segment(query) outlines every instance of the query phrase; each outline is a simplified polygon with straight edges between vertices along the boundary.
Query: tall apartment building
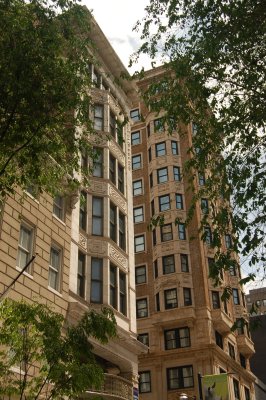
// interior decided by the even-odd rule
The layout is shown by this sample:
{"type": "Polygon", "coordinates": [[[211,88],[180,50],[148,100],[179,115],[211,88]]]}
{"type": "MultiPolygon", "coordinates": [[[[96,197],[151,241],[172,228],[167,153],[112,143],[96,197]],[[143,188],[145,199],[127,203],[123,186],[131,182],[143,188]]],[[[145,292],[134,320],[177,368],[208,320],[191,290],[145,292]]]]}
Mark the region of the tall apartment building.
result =
{"type": "Polygon", "coordinates": [[[261,287],[263,288],[253,289],[250,290],[248,295],[246,295],[247,308],[249,312],[250,312],[253,303],[258,309],[257,310],[258,315],[259,314],[266,314],[266,287],[261,287]]]}
{"type": "MultiPolygon", "coordinates": [[[[211,242],[211,230],[207,231],[206,242],[202,241],[198,231],[202,214],[208,212],[208,199],[201,199],[201,205],[198,205],[191,223],[187,228],[183,222],[191,200],[187,182],[182,176],[182,166],[189,155],[187,151],[192,145],[192,126],[183,126],[187,131],[187,135],[180,137],[176,131],[170,136],[160,122],[161,115],[155,115],[141,101],[135,102],[131,114],[133,124],[131,136],[133,181],[133,214],[135,230],[134,244],[135,258],[136,291],[137,295],[136,305],[138,332],[138,339],[149,347],[149,352],[139,357],[139,387],[141,400],[177,400],[183,391],[190,397],[199,398],[198,381],[198,374],[204,375],[228,373],[230,398],[246,400],[254,399],[254,376],[250,371],[249,359],[255,350],[246,328],[240,325],[236,332],[231,332],[231,325],[246,313],[244,294],[239,284],[239,272],[234,270],[223,273],[223,285],[230,285],[232,289],[232,297],[226,304],[221,301],[222,287],[214,287],[212,282],[208,277],[208,265],[212,262],[214,255],[213,249],[207,244],[211,242]],[[164,214],[164,226],[158,226],[152,231],[147,230],[151,217],[160,213],[164,214]],[[180,222],[175,224],[176,217],[180,222]]],[[[137,83],[141,90],[159,77],[163,72],[162,67],[146,72],[145,78],[137,83]]],[[[205,176],[201,175],[198,179],[198,186],[204,185],[205,176]]],[[[223,247],[230,246],[230,236],[226,235],[223,247]]]]}
{"type": "MultiPolygon", "coordinates": [[[[133,387],[138,388],[138,355],[147,348],[137,340],[136,329],[133,230],[130,137],[130,123],[123,127],[123,141],[119,140],[117,126],[129,113],[131,105],[131,92],[135,92],[134,86],[129,82],[121,80],[119,85],[115,83],[126,70],[99,27],[92,18],[91,23],[91,39],[95,46],[94,51],[98,66],[90,65],[93,87],[91,94],[94,104],[91,114],[96,134],[91,140],[98,153],[98,158],[93,165],[93,175],[89,186],[82,189],[81,196],[77,193],[64,198],[59,194],[54,199],[46,193],[36,194],[29,188],[22,203],[20,201],[22,193],[19,187],[13,197],[7,198],[1,211],[0,222],[0,293],[6,288],[18,274],[34,253],[38,254],[34,262],[16,283],[9,293],[10,298],[44,302],[50,305],[57,311],[61,313],[71,322],[75,322],[89,308],[100,309],[103,304],[113,308],[117,322],[118,339],[113,340],[104,346],[93,340],[94,351],[106,374],[102,394],[103,398],[122,399],[133,399],[133,387]]],[[[90,162],[84,153],[80,159],[84,167],[90,162]]],[[[89,387],[85,398],[93,397],[95,393],[89,387]]]]}

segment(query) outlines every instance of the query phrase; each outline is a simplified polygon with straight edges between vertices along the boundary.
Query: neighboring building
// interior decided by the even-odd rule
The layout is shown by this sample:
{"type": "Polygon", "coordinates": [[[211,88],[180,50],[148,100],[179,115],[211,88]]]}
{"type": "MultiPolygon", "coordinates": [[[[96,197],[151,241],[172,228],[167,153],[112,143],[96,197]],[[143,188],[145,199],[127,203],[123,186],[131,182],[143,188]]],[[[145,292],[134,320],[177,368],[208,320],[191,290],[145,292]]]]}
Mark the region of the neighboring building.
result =
{"type": "MultiPolygon", "coordinates": [[[[134,262],[132,202],[130,132],[130,124],[126,123],[123,129],[123,141],[119,142],[117,127],[118,121],[123,122],[125,116],[129,115],[131,93],[135,93],[134,84],[120,79],[120,72],[127,72],[97,24],[92,18],[91,25],[91,38],[95,45],[94,56],[98,60],[97,68],[92,65],[90,70],[94,87],[91,92],[94,107],[91,113],[97,135],[91,139],[98,152],[98,158],[93,165],[93,175],[90,186],[82,189],[82,202],[78,193],[67,198],[59,195],[53,200],[48,194],[35,194],[30,187],[21,204],[20,200],[22,192],[18,189],[14,196],[7,198],[1,212],[0,227],[0,293],[7,287],[34,253],[39,253],[34,262],[9,292],[9,296],[15,299],[22,298],[44,302],[54,307],[55,311],[61,312],[71,323],[80,318],[83,312],[91,308],[100,309],[102,304],[111,306],[114,310],[117,322],[118,338],[104,346],[93,340],[94,351],[105,372],[104,398],[121,399],[133,399],[133,387],[138,387],[138,354],[147,351],[146,347],[137,340],[136,329],[134,262]]],[[[89,387],[85,398],[93,397],[95,393],[89,387]]],[[[81,160],[83,167],[90,162],[83,154],[81,160]]]]}
{"type": "Polygon", "coordinates": [[[266,370],[265,366],[266,352],[266,315],[257,315],[250,318],[252,328],[251,331],[251,336],[254,343],[255,350],[255,354],[251,360],[250,365],[252,372],[256,375],[258,379],[264,383],[264,387],[266,384],[266,370]]]}
{"type": "Polygon", "coordinates": [[[257,309],[256,312],[258,314],[266,314],[266,287],[261,287],[263,288],[254,289],[250,290],[248,295],[246,295],[246,298],[247,308],[250,313],[253,304],[257,309]]]}
{"type": "MultiPolygon", "coordinates": [[[[200,237],[199,230],[202,213],[208,212],[208,199],[201,199],[201,206],[197,206],[192,222],[187,228],[183,223],[192,197],[187,190],[189,185],[182,177],[182,166],[189,156],[187,151],[192,145],[192,126],[182,126],[188,133],[180,137],[176,131],[170,136],[160,122],[161,115],[154,114],[140,101],[136,101],[131,111],[131,117],[134,122],[131,135],[133,180],[133,215],[135,226],[135,237],[134,241],[136,286],[137,299],[136,304],[139,340],[149,347],[149,353],[139,357],[139,387],[141,400],[176,400],[183,391],[191,398],[195,396],[199,399],[198,384],[198,375],[228,373],[231,398],[249,400],[254,398],[254,376],[250,371],[249,358],[254,354],[254,348],[246,327],[240,327],[236,333],[231,332],[231,327],[236,320],[247,314],[244,295],[239,284],[239,272],[235,270],[223,273],[223,284],[232,286],[232,296],[226,304],[221,301],[222,287],[214,287],[208,276],[208,267],[214,256],[213,250],[207,243],[212,240],[210,227],[204,244],[200,237]],[[151,217],[160,213],[164,214],[164,226],[158,226],[152,231],[147,230],[151,217]],[[175,222],[177,217],[180,221],[176,226],[175,222]]],[[[145,78],[138,82],[139,88],[144,88],[163,74],[162,67],[146,72],[145,78]]],[[[204,185],[205,176],[201,175],[198,179],[198,185],[204,185]]],[[[230,238],[228,234],[224,241],[224,247],[228,245],[230,238]]]]}

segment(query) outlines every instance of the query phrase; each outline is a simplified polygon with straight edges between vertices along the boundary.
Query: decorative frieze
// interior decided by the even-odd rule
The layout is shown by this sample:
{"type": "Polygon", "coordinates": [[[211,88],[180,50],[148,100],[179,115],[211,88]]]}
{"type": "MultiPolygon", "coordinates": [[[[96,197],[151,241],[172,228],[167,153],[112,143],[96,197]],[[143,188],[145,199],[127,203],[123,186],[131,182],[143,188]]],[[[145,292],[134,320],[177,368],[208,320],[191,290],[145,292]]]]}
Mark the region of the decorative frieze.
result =
{"type": "Polygon", "coordinates": [[[109,194],[112,201],[118,205],[120,209],[122,209],[126,214],[127,212],[127,206],[126,202],[118,192],[110,185],[109,188],[109,194]]]}
{"type": "Polygon", "coordinates": [[[113,246],[109,244],[109,255],[112,260],[117,264],[118,264],[123,267],[127,272],[128,269],[127,261],[126,257],[121,254],[118,249],[117,249],[113,246]]]}
{"type": "Polygon", "coordinates": [[[80,233],[79,234],[79,243],[78,241],[79,246],[80,246],[85,250],[87,250],[87,238],[83,235],[80,233]]]}

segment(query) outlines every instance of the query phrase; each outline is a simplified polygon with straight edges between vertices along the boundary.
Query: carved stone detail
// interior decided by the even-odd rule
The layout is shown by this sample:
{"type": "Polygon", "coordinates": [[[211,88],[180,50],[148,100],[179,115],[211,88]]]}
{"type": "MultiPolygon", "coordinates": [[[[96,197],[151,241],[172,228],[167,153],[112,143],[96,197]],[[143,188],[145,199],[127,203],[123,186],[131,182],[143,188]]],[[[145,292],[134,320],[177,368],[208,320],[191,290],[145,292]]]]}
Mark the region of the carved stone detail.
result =
{"type": "Polygon", "coordinates": [[[111,140],[110,139],[109,146],[109,147],[112,152],[122,165],[125,166],[125,158],[121,151],[116,144],[116,143],[111,140]]]}
{"type": "Polygon", "coordinates": [[[88,251],[91,253],[95,254],[95,253],[103,255],[107,255],[108,249],[108,245],[106,241],[99,239],[90,239],[88,242],[88,251]]]}
{"type": "Polygon", "coordinates": [[[128,269],[127,263],[127,259],[116,249],[111,245],[109,245],[109,253],[110,257],[115,263],[120,265],[121,266],[126,270],[128,269]]]}
{"type": "Polygon", "coordinates": [[[95,181],[94,180],[91,184],[91,189],[93,193],[102,194],[107,194],[107,187],[106,183],[95,181]]]}
{"type": "Polygon", "coordinates": [[[79,242],[78,242],[81,247],[86,250],[87,250],[87,238],[83,235],[80,233],[79,234],[79,242]]]}
{"type": "Polygon", "coordinates": [[[109,194],[112,200],[126,213],[127,213],[127,205],[125,201],[115,189],[110,185],[109,188],[109,194]]]}

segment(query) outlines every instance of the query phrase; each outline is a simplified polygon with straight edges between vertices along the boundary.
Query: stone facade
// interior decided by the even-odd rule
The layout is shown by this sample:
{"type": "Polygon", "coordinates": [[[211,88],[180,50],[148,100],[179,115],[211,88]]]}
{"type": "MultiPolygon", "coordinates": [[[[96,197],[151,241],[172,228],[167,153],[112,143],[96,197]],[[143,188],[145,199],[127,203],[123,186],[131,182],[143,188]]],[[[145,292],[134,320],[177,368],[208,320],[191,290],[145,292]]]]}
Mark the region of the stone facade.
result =
{"type": "MultiPolygon", "coordinates": [[[[198,375],[229,373],[229,389],[233,398],[254,399],[254,375],[250,372],[249,359],[255,350],[246,328],[232,333],[231,328],[236,319],[246,315],[245,300],[239,282],[239,271],[225,272],[223,278],[223,285],[230,285],[234,290],[234,295],[225,305],[221,300],[222,287],[214,287],[208,276],[208,265],[214,255],[212,249],[200,239],[199,229],[202,212],[201,206],[197,206],[192,222],[187,228],[183,224],[191,199],[188,189],[188,183],[182,176],[182,169],[185,161],[189,156],[187,151],[192,145],[192,126],[181,127],[187,134],[180,136],[176,130],[170,137],[165,127],[161,127],[158,121],[161,116],[150,112],[141,101],[134,103],[131,115],[133,119],[132,134],[133,200],[134,208],[133,213],[135,225],[135,255],[138,339],[149,346],[149,352],[139,358],[140,400],[177,400],[183,391],[191,398],[195,396],[199,399],[198,382],[198,375]],[[151,217],[164,214],[163,226],[158,226],[151,231],[147,230],[151,217]],[[180,224],[174,224],[177,217],[180,224]],[[238,387],[240,398],[236,393],[238,387]]],[[[163,69],[159,68],[147,72],[144,79],[138,82],[139,88],[143,88],[163,73],[163,69]]],[[[202,180],[198,180],[198,185],[203,184],[202,180]]]]}

